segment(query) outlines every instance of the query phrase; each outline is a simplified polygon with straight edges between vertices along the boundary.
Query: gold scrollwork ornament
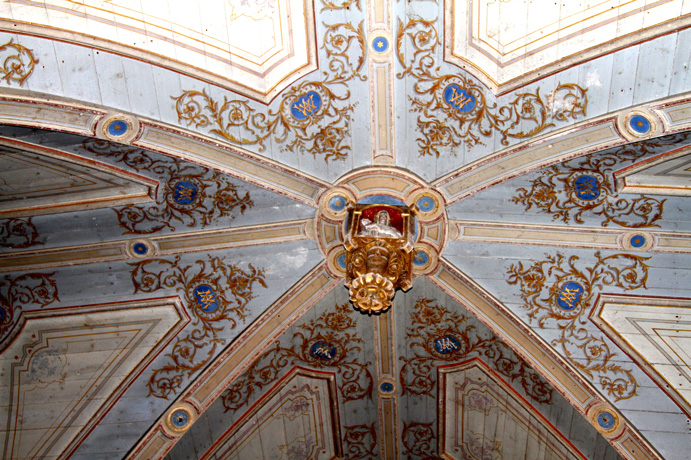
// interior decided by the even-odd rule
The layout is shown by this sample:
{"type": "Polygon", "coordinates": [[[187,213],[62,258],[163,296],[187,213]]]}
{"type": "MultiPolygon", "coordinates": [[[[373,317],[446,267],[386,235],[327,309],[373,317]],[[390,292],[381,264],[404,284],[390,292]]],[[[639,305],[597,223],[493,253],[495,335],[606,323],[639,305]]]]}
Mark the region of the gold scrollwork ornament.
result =
{"type": "Polygon", "coordinates": [[[409,209],[404,207],[385,205],[372,205],[356,204],[351,210],[348,229],[345,242],[346,252],[346,286],[350,288],[350,299],[356,309],[369,314],[385,312],[391,305],[397,287],[407,291],[412,285],[412,256],[414,227],[414,220],[409,209]]]}

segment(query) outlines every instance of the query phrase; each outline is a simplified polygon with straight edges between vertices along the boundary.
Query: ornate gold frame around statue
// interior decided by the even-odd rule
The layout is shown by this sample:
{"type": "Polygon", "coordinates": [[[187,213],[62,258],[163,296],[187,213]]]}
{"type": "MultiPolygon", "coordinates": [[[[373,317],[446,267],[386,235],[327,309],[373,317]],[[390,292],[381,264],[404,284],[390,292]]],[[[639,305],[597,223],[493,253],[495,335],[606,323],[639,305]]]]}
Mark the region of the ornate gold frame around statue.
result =
{"type": "Polygon", "coordinates": [[[411,210],[407,207],[379,204],[357,204],[350,209],[348,225],[344,245],[346,249],[346,286],[350,288],[350,300],[357,309],[368,314],[385,312],[390,306],[396,289],[408,290],[412,285],[412,252],[414,241],[414,220],[411,210]]]}

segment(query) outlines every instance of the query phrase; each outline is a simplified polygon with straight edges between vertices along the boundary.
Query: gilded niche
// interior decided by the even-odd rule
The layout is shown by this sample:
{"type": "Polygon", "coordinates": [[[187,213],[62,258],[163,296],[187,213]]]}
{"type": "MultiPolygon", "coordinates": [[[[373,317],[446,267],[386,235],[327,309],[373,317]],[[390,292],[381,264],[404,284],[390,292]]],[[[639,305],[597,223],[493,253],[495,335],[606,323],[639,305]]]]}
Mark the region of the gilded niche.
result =
{"type": "Polygon", "coordinates": [[[390,306],[396,289],[408,290],[412,285],[411,267],[414,232],[414,220],[409,208],[390,205],[376,204],[372,205],[356,204],[350,212],[348,228],[344,244],[346,248],[346,286],[350,288],[350,300],[357,309],[368,314],[385,312],[390,306]]]}

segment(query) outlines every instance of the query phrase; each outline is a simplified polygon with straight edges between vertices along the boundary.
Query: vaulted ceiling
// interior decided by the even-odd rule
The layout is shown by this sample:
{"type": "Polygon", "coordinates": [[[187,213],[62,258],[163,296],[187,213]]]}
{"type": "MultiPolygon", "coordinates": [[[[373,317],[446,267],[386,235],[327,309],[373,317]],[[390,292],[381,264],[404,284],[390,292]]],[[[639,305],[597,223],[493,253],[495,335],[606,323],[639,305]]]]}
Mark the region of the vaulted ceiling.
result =
{"type": "Polygon", "coordinates": [[[280,0],[8,0],[0,4],[0,374],[2,459],[431,459],[688,459],[691,442],[691,232],[691,71],[691,2],[679,0],[584,1],[510,0],[450,1],[280,0]],[[403,205],[416,210],[412,289],[397,292],[391,309],[379,315],[362,314],[350,304],[345,283],[344,235],[349,203],[403,205]]]}

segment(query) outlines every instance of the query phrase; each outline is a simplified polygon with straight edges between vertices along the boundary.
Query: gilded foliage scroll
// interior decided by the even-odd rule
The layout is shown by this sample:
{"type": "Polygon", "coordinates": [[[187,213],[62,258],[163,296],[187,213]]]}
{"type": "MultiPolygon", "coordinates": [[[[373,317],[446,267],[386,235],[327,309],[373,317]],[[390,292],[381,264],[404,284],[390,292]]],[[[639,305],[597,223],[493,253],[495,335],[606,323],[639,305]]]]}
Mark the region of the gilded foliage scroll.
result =
{"type": "Polygon", "coordinates": [[[6,274],[0,283],[0,337],[4,337],[15,324],[19,311],[25,306],[30,304],[37,305],[41,308],[54,302],[59,300],[57,287],[55,281],[52,277],[54,273],[29,273],[14,277],[6,274]]]}
{"type": "Polygon", "coordinates": [[[403,68],[397,78],[411,77],[414,81],[413,96],[409,96],[411,111],[418,113],[417,122],[419,136],[417,140],[420,156],[437,155],[464,144],[471,148],[482,140],[498,133],[501,145],[509,145],[509,138],[525,139],[553,126],[555,121],[564,121],[585,116],[587,101],[586,90],[574,83],[559,84],[552,92],[542,95],[539,88],[533,92],[528,91],[516,93],[508,103],[497,105],[480,84],[462,74],[442,74],[438,57],[442,44],[434,20],[411,18],[405,23],[399,20],[396,51],[398,59],[403,68]]]}
{"type": "Polygon", "coordinates": [[[632,371],[617,364],[617,354],[610,349],[610,345],[601,335],[590,330],[587,315],[599,291],[605,286],[614,286],[628,291],[646,287],[648,273],[647,258],[629,254],[617,254],[604,257],[597,251],[594,264],[585,265],[576,255],[567,258],[560,254],[546,256],[546,260],[535,262],[527,266],[520,262],[509,267],[507,283],[518,285],[531,322],[536,319],[539,328],[557,328],[560,337],[553,340],[552,345],[558,347],[569,362],[591,379],[597,379],[602,389],[617,401],[636,396],[638,385],[632,371]]]}
{"type": "MultiPolygon", "coordinates": [[[[355,104],[349,103],[350,97],[349,83],[354,79],[366,80],[362,73],[365,57],[365,40],[362,22],[357,28],[349,23],[326,24],[322,47],[327,57],[326,69],[323,73],[323,79],[306,81],[295,85],[284,92],[277,107],[267,110],[248,100],[225,96],[221,99],[214,98],[205,91],[188,90],[173,98],[178,120],[196,128],[202,128],[235,144],[244,145],[256,145],[261,152],[271,140],[282,145],[282,151],[323,156],[325,161],[345,158],[352,147],[346,141],[350,134],[350,123],[355,104]]],[[[332,1],[327,8],[337,8],[338,4],[332,1]]]]}
{"type": "Polygon", "coordinates": [[[506,344],[491,334],[481,334],[474,325],[469,323],[468,318],[435,303],[431,299],[419,298],[410,314],[413,326],[406,329],[406,342],[413,353],[412,357],[399,357],[403,364],[400,375],[401,394],[412,394],[433,396],[436,389],[436,366],[445,363],[455,363],[469,358],[480,357],[508,380],[520,384],[529,398],[538,403],[550,403],[552,399],[552,388],[525,362],[514,354],[506,344]]]}
{"type": "Polygon", "coordinates": [[[0,220],[0,247],[17,249],[26,248],[31,246],[43,244],[39,239],[39,234],[36,228],[32,222],[31,218],[12,218],[8,219],[0,220]]]}
{"type": "Polygon", "coordinates": [[[175,230],[178,223],[190,227],[200,226],[204,228],[224,217],[234,217],[234,212],[243,212],[254,205],[248,192],[242,193],[237,186],[230,182],[228,176],[199,165],[167,157],[154,158],[143,150],[103,140],[88,140],[83,143],[83,147],[90,152],[102,156],[108,156],[139,172],[155,173],[160,182],[154,203],[131,205],[116,209],[117,216],[125,234],[150,234],[166,229],[175,230]]]}
{"type": "Polygon", "coordinates": [[[185,301],[189,312],[193,315],[192,329],[186,336],[177,338],[171,352],[166,355],[169,363],[153,371],[148,383],[149,395],[166,399],[182,386],[184,376],[189,377],[209,362],[214,355],[218,346],[224,345],[225,340],[218,335],[227,327],[236,328],[237,322],[246,319],[246,305],[254,296],[253,292],[255,283],[267,288],[263,269],[257,269],[250,264],[246,271],[235,265],[225,264],[221,258],[209,256],[207,260],[198,260],[192,265],[180,265],[180,258],[176,256],[173,260],[153,259],[133,263],[132,280],[135,287],[135,292],[152,293],[160,290],[173,288],[181,294],[185,301]]]}
{"type": "Polygon", "coordinates": [[[643,195],[638,197],[619,197],[617,190],[613,172],[638,160],[658,148],[685,140],[687,135],[675,135],[623,146],[611,151],[590,155],[545,168],[540,172],[540,176],[532,181],[530,188],[518,188],[511,201],[520,205],[524,205],[526,210],[534,208],[543,213],[551,214],[553,219],[568,223],[574,222],[580,224],[584,224],[584,214],[602,217],[601,226],[607,226],[611,223],[624,227],[631,228],[657,227],[662,215],[665,201],[643,195]]]}
{"type": "Polygon", "coordinates": [[[361,425],[344,426],[344,430],[343,439],[345,447],[345,460],[371,460],[379,458],[379,454],[376,449],[377,445],[376,429],[374,424],[359,424],[361,425]]]}
{"type": "Polygon", "coordinates": [[[17,82],[21,86],[33,72],[38,61],[31,50],[11,39],[10,41],[0,46],[0,62],[2,62],[0,69],[1,78],[9,85],[13,82],[17,82]]]}
{"type": "Polygon", "coordinates": [[[362,360],[362,338],[358,336],[354,316],[358,314],[348,304],[336,305],[335,311],[326,312],[315,319],[296,325],[291,347],[278,341],[251,364],[248,370],[227,388],[221,396],[224,408],[228,410],[236,410],[246,405],[252,395],[279,379],[282,372],[297,364],[304,365],[311,368],[332,370],[337,373],[340,396],[344,402],[373,397],[373,378],[368,368],[371,362],[362,360]]]}

